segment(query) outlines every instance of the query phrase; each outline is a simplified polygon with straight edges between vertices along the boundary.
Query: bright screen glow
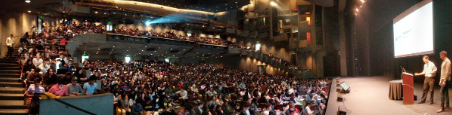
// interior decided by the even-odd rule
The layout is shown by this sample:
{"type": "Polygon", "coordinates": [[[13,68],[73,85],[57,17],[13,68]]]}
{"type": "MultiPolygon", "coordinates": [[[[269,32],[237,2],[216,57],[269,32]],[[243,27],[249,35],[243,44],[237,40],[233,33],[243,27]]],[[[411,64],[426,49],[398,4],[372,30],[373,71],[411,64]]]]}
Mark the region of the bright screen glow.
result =
{"type": "Polygon", "coordinates": [[[131,58],[127,56],[126,58],[125,56],[125,62],[128,63],[130,62],[131,58]]]}
{"type": "Polygon", "coordinates": [[[89,58],[89,56],[87,55],[83,55],[82,58],[82,63],[86,60],[90,59],[89,58]]]}
{"type": "Polygon", "coordinates": [[[165,62],[167,63],[171,63],[170,62],[169,58],[165,58],[165,62]]]}
{"type": "Polygon", "coordinates": [[[433,4],[432,0],[425,0],[421,2],[410,8],[398,16],[393,20],[394,44],[394,54],[395,58],[414,56],[421,55],[430,54],[434,53],[433,41],[434,37],[433,32],[433,4]]]}

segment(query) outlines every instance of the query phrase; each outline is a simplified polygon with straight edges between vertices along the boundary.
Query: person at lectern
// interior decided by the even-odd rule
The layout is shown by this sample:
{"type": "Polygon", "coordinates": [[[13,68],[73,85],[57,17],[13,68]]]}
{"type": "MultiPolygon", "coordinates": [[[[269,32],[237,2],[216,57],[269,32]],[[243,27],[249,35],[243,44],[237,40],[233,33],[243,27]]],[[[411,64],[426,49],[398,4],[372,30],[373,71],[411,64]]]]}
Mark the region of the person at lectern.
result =
{"type": "Polygon", "coordinates": [[[448,87],[451,77],[450,78],[451,72],[451,63],[449,59],[447,57],[447,52],[445,51],[441,51],[440,53],[440,57],[443,61],[441,67],[441,75],[439,84],[441,87],[440,91],[441,97],[441,109],[437,111],[438,113],[442,112],[446,109],[450,109],[449,104],[448,87]]]}
{"type": "Polygon", "coordinates": [[[427,55],[423,56],[424,65],[423,72],[421,73],[415,73],[415,76],[419,76],[424,75],[425,77],[423,91],[423,95],[421,101],[420,100],[419,104],[425,103],[425,101],[427,97],[428,92],[430,92],[430,104],[433,104],[434,88],[434,83],[435,79],[434,78],[436,74],[437,70],[437,68],[434,63],[430,61],[428,56],[427,55]]]}

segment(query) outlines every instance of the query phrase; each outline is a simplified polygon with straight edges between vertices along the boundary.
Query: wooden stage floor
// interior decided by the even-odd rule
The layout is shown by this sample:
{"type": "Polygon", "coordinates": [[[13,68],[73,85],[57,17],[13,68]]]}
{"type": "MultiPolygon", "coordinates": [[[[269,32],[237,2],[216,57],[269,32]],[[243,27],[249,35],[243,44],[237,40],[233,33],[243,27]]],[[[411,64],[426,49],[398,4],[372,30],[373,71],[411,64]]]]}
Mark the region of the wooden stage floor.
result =
{"type": "MultiPolygon", "coordinates": [[[[415,100],[415,105],[404,105],[402,100],[390,100],[388,96],[389,94],[389,81],[394,79],[391,77],[375,76],[367,77],[340,77],[339,80],[340,82],[345,81],[350,87],[350,93],[346,94],[338,94],[346,99],[342,102],[337,102],[337,98],[338,92],[336,92],[337,87],[336,84],[336,79],[334,79],[331,89],[330,96],[327,107],[326,115],[336,115],[339,107],[343,110],[348,109],[347,115],[452,115],[452,109],[447,110],[439,114],[435,112],[440,109],[440,97],[439,86],[435,86],[434,95],[434,104],[430,105],[428,101],[430,97],[427,98],[427,102],[423,104],[417,104],[422,96],[423,84],[419,83],[415,83],[414,86],[415,90],[414,93],[418,96],[418,100],[415,100]]],[[[449,99],[452,103],[452,89],[449,87],[449,99]]]]}

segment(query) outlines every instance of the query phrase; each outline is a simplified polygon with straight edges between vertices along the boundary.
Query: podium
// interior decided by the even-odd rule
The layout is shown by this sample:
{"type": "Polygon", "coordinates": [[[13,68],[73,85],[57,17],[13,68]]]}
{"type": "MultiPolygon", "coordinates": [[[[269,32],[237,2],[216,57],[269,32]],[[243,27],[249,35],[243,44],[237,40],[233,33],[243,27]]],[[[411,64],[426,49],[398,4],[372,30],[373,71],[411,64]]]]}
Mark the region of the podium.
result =
{"type": "Polygon", "coordinates": [[[410,104],[414,104],[414,86],[413,88],[414,83],[413,78],[413,74],[408,73],[404,72],[403,74],[402,72],[403,88],[403,102],[405,105],[410,104]]]}

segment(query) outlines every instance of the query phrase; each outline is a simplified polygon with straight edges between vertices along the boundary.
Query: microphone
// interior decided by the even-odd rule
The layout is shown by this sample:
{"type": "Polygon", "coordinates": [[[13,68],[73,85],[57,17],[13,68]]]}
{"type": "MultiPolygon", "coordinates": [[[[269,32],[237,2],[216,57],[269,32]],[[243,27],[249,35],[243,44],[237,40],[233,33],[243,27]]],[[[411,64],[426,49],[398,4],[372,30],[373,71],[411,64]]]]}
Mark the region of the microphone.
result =
{"type": "Polygon", "coordinates": [[[400,67],[402,71],[402,72],[406,72],[406,71],[401,65],[400,67]]]}

